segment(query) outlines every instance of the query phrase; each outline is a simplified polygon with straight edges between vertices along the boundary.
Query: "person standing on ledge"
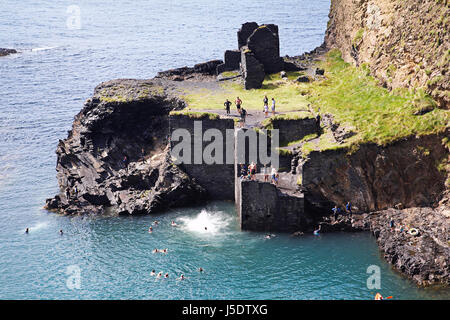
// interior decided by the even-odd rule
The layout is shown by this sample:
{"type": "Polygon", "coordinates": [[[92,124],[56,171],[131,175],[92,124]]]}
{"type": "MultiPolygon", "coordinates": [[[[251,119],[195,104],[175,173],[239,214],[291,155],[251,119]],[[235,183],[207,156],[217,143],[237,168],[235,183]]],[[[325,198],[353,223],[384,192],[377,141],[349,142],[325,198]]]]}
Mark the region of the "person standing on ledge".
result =
{"type": "Polygon", "coordinates": [[[272,108],[271,106],[272,115],[275,116],[275,100],[276,99],[272,98],[272,108]]]}
{"type": "Polygon", "coordinates": [[[243,107],[241,111],[240,110],[241,116],[241,127],[244,127],[245,123],[245,119],[247,114],[246,110],[243,107]]]}
{"type": "Polygon", "coordinates": [[[349,214],[351,218],[352,215],[352,206],[350,202],[348,201],[346,205],[346,210],[349,214]]]}
{"type": "Polygon", "coordinates": [[[266,118],[268,115],[268,99],[266,94],[263,99],[263,108],[265,115],[266,118]]]}
{"type": "Polygon", "coordinates": [[[224,104],[226,110],[226,114],[229,115],[230,113],[230,107],[232,103],[227,99],[226,100],[224,104]]]}
{"type": "Polygon", "coordinates": [[[338,216],[338,211],[339,211],[337,206],[335,204],[335,207],[331,210],[333,211],[335,220],[337,220],[338,216]]]}
{"type": "Polygon", "coordinates": [[[237,111],[240,115],[241,112],[241,109],[242,101],[238,96],[235,102],[237,110],[237,111]]]}
{"type": "Polygon", "coordinates": [[[142,163],[145,163],[145,149],[143,148],[141,148],[141,151],[142,163]]]}

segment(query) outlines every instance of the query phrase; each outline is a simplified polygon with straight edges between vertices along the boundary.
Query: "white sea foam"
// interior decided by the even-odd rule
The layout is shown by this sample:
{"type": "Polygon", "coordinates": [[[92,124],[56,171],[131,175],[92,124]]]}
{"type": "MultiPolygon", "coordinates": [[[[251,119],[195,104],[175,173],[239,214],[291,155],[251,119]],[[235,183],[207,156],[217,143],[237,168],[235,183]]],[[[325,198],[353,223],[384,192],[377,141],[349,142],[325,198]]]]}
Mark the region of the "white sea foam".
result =
{"type": "Polygon", "coordinates": [[[31,49],[32,52],[42,51],[46,50],[50,50],[58,47],[56,46],[51,46],[53,47],[46,46],[48,47],[40,47],[31,49]]]}
{"type": "Polygon", "coordinates": [[[228,227],[232,220],[231,216],[221,211],[213,211],[213,212],[204,209],[197,215],[195,216],[185,217],[178,218],[182,223],[181,227],[188,231],[207,234],[216,234],[223,233],[227,227],[228,227]]]}
{"type": "MultiPolygon", "coordinates": [[[[49,225],[49,223],[47,222],[39,222],[34,225],[28,228],[30,233],[43,229],[47,228],[49,225]]],[[[25,230],[21,230],[22,234],[24,231],[25,230]]]]}

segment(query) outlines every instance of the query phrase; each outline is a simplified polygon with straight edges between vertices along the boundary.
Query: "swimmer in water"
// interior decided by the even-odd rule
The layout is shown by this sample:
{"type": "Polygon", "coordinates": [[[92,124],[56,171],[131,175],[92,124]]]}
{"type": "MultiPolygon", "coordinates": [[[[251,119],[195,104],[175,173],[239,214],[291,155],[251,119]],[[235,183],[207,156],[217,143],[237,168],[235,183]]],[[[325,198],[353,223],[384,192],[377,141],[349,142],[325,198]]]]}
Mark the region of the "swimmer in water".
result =
{"type": "Polygon", "coordinates": [[[181,276],[177,279],[180,280],[184,280],[185,278],[183,274],[181,274],[181,276]]]}
{"type": "Polygon", "coordinates": [[[64,235],[63,234],[62,228],[61,230],[59,230],[60,235],[64,235]]]}
{"type": "Polygon", "coordinates": [[[207,227],[203,228],[207,231],[207,227]]]}
{"type": "Polygon", "coordinates": [[[173,220],[171,223],[171,226],[177,226],[177,225],[173,220]]]}
{"type": "Polygon", "coordinates": [[[151,252],[154,253],[158,253],[159,252],[158,249],[155,249],[151,252]]]}
{"type": "Polygon", "coordinates": [[[154,228],[150,227],[149,226],[148,233],[152,233],[153,229],[154,228]]]}
{"type": "Polygon", "coordinates": [[[267,239],[271,239],[271,235],[269,234],[267,235],[265,235],[264,238],[267,239]]]}
{"type": "Polygon", "coordinates": [[[157,276],[157,278],[160,278],[162,276],[162,272],[159,272],[157,276]]]}
{"type": "Polygon", "coordinates": [[[199,272],[203,272],[204,271],[202,267],[201,266],[198,270],[199,272]]]}
{"type": "Polygon", "coordinates": [[[315,230],[314,230],[313,234],[315,235],[319,235],[321,229],[321,225],[319,225],[319,228],[315,230]]]}
{"type": "Polygon", "coordinates": [[[150,274],[150,276],[155,276],[156,274],[155,270],[152,270],[150,274]]]}
{"type": "Polygon", "coordinates": [[[154,225],[158,225],[158,221],[154,221],[153,223],[154,225]]]}
{"type": "Polygon", "coordinates": [[[26,228],[25,233],[28,234],[29,232],[29,228],[26,228]]]}
{"type": "Polygon", "coordinates": [[[163,249],[162,252],[164,253],[168,253],[168,249],[163,249]]]}
{"type": "Polygon", "coordinates": [[[169,274],[167,272],[164,276],[164,278],[168,278],[169,276],[169,274]]]}

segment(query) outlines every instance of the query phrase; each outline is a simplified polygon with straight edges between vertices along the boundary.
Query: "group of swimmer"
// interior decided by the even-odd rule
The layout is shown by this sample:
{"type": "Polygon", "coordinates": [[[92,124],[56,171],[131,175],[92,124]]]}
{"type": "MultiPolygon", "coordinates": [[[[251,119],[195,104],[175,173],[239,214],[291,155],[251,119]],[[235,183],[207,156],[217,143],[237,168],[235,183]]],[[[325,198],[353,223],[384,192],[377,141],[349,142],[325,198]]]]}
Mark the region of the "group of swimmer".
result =
{"type": "MultiPolygon", "coordinates": [[[[30,230],[31,229],[27,227],[25,231],[25,234],[29,234],[30,230]]],[[[60,236],[61,235],[63,235],[63,231],[61,228],[59,231],[60,236]]]]}
{"type": "MultiPolygon", "coordinates": [[[[164,276],[162,271],[161,271],[157,274],[156,275],[156,271],[153,269],[150,274],[150,276],[154,276],[158,279],[163,277],[165,279],[169,278],[169,273],[165,273],[164,276]]],[[[180,277],[176,278],[176,280],[183,280],[188,279],[183,275],[185,274],[181,274],[180,277]]],[[[202,267],[201,266],[198,270],[201,274],[204,271],[202,267]]]]}
{"type": "MultiPolygon", "coordinates": [[[[155,270],[153,269],[150,274],[150,276],[155,276],[157,279],[162,278],[166,279],[169,278],[169,273],[165,273],[164,276],[162,271],[160,271],[157,275],[155,270]]],[[[156,249],[156,248],[151,252],[154,253],[161,253],[166,254],[168,253],[168,249],[156,249]]],[[[184,280],[187,278],[182,274],[181,273],[180,277],[176,278],[176,280],[184,280]]],[[[173,219],[171,222],[171,226],[174,227],[178,227],[178,226],[173,219]]],[[[152,226],[156,226],[159,225],[159,221],[154,221],[152,226]]],[[[153,228],[151,225],[148,230],[149,234],[153,232],[153,228]]],[[[205,270],[201,267],[197,270],[201,273],[205,270]]],[[[205,230],[207,230],[207,227],[205,227],[205,230]]]]}
{"type": "MultiPolygon", "coordinates": [[[[247,113],[247,112],[242,106],[242,101],[238,96],[235,101],[235,103],[237,111],[240,116],[240,127],[243,127],[245,124],[245,120],[247,113]]],[[[266,117],[270,116],[269,115],[269,108],[268,104],[269,100],[266,94],[263,99],[263,111],[266,117]]],[[[224,103],[225,108],[227,116],[228,115],[230,115],[230,108],[232,104],[232,102],[227,99],[224,103]]],[[[271,98],[272,102],[271,109],[273,117],[275,114],[275,100],[273,97],[271,98]]]]}

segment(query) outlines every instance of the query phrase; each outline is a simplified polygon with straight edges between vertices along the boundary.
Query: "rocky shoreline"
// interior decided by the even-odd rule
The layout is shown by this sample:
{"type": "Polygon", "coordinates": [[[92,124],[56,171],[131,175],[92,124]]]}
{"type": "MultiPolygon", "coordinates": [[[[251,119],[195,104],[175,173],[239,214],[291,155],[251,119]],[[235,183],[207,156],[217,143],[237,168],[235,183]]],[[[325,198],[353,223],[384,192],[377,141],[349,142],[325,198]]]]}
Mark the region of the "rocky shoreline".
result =
{"type": "MultiPolygon", "coordinates": [[[[237,167],[233,165],[176,165],[170,155],[171,142],[169,137],[174,128],[193,130],[193,120],[204,119],[204,129],[215,128],[223,132],[234,127],[234,120],[216,113],[173,114],[189,108],[180,91],[188,90],[192,85],[209,87],[218,81],[217,70],[230,70],[232,64],[217,59],[196,65],[159,72],[155,78],[147,80],[120,79],[104,82],[96,87],[92,96],[76,116],[67,138],[59,141],[57,149],[57,177],[60,190],[56,196],[46,200],[45,208],[63,214],[99,214],[110,213],[124,215],[150,214],[176,207],[200,204],[212,199],[237,200],[237,167]]],[[[358,151],[350,154],[344,149],[311,152],[306,159],[302,158],[299,150],[295,149],[284,156],[286,184],[283,191],[272,190],[274,202],[285,201],[271,209],[284,208],[282,221],[295,221],[299,226],[294,235],[312,231],[313,225],[322,225],[322,233],[368,231],[372,232],[387,262],[421,286],[438,284],[449,285],[450,277],[449,198],[445,185],[446,175],[440,172],[435,164],[449,153],[441,141],[448,133],[409,138],[382,147],[372,144],[361,145],[358,151]],[[356,213],[351,217],[343,215],[336,219],[330,215],[333,204],[342,204],[349,200],[353,203],[356,213]],[[412,227],[418,231],[417,235],[407,233],[412,227]],[[301,189],[297,183],[299,176],[301,182],[301,189]],[[300,216],[298,206],[305,215],[300,216]],[[391,228],[391,219],[396,227],[391,228]]],[[[323,45],[310,52],[297,57],[280,58],[271,51],[270,57],[277,62],[277,71],[308,70],[315,59],[320,59],[327,48],[323,45]]],[[[354,134],[341,129],[330,114],[322,117],[322,125],[330,127],[336,140],[344,140],[354,134]]],[[[248,32],[258,39],[260,31],[274,43],[278,42],[276,25],[256,26],[248,32]]],[[[300,139],[317,129],[314,118],[298,120],[303,134],[295,137],[300,139]],[[303,132],[305,126],[310,126],[312,131],[303,132]]],[[[251,67],[241,71],[241,80],[247,89],[251,67]]],[[[245,45],[241,47],[244,64],[253,56],[245,45]]],[[[258,204],[246,206],[262,213],[266,209],[258,204]]],[[[278,230],[292,230],[293,224],[287,227],[276,221],[278,230]]],[[[275,216],[265,212],[260,217],[273,221],[275,216]]],[[[257,45],[250,43],[254,51],[258,53],[257,45]]],[[[267,227],[262,219],[258,224],[267,227]]],[[[284,127],[282,121],[274,125],[284,127]]]]}
{"type": "Polygon", "coordinates": [[[369,232],[375,237],[381,253],[386,260],[395,270],[408,277],[419,286],[429,286],[433,285],[450,286],[450,234],[449,226],[450,210],[444,205],[434,209],[429,207],[416,207],[404,209],[389,209],[370,213],[339,216],[337,220],[333,217],[325,217],[323,221],[319,223],[323,232],[369,232]],[[409,230],[417,230],[417,235],[409,230]],[[394,228],[390,224],[392,219],[394,223],[394,228]]]}

